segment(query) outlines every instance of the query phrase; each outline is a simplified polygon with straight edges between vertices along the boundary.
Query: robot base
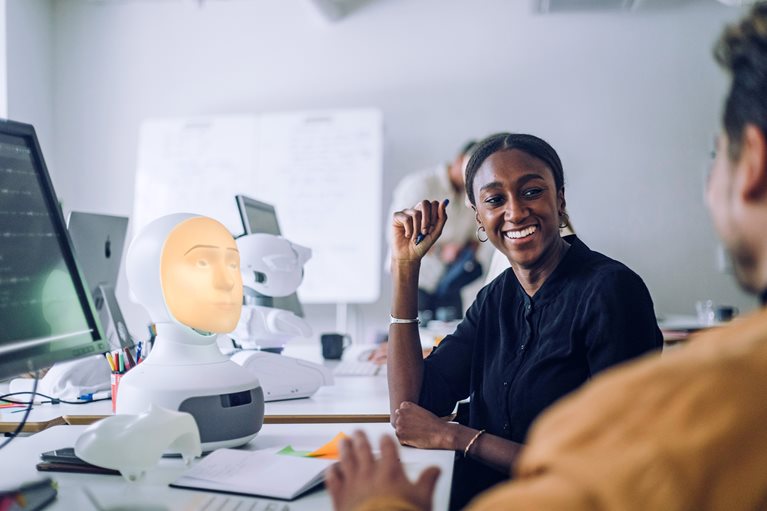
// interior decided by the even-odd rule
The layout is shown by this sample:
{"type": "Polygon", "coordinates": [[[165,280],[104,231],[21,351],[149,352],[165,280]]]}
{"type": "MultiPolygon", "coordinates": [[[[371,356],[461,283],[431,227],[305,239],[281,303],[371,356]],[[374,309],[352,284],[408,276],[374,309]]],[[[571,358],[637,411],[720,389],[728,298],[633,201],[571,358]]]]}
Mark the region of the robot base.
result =
{"type": "Polygon", "coordinates": [[[253,374],[227,359],[202,364],[176,365],[153,364],[148,359],[121,377],[118,387],[116,409],[117,414],[140,414],[149,408],[150,403],[168,409],[191,413],[198,426],[203,452],[223,447],[234,447],[246,444],[256,435],[263,425],[264,409],[264,395],[259,381],[253,374]]]}

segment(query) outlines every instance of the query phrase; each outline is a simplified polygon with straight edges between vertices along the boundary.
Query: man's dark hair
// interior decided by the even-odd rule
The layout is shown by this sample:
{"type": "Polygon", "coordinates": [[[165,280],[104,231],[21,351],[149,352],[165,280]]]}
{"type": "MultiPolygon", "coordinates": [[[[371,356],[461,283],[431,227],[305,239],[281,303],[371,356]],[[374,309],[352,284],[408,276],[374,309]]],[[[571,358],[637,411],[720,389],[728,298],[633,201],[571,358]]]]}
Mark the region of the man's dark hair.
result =
{"type": "Polygon", "coordinates": [[[729,140],[729,158],[735,161],[740,155],[744,125],[751,123],[758,127],[763,133],[767,134],[767,3],[758,3],[752,9],[749,15],[741,21],[727,27],[714,48],[714,55],[718,63],[732,74],[732,82],[730,91],[725,103],[722,124],[729,140]]]}
{"type": "Polygon", "coordinates": [[[564,175],[561,161],[554,148],[542,139],[528,134],[504,133],[497,133],[484,139],[478,143],[467,165],[465,182],[467,195],[472,205],[476,205],[473,188],[473,184],[477,171],[488,157],[497,152],[507,150],[517,149],[537,158],[544,162],[553,173],[557,190],[564,189],[564,175]]]}

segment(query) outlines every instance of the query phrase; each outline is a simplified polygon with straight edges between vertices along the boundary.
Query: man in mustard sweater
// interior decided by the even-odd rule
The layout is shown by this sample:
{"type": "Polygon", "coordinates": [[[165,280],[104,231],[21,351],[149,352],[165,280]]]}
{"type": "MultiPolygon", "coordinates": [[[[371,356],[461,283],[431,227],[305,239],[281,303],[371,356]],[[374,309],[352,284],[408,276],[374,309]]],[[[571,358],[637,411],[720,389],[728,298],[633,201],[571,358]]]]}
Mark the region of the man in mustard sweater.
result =
{"type": "MultiPolygon", "coordinates": [[[[661,357],[655,355],[604,373],[581,390],[559,402],[537,420],[514,472],[514,479],[480,495],[469,506],[471,510],[551,509],[574,510],[674,510],[767,509],[767,307],[727,327],[712,329],[693,338],[688,345],[661,357]]],[[[733,75],[726,103],[716,159],[708,182],[707,202],[716,230],[732,257],[737,278],[741,285],[767,302],[767,3],[757,4],[743,21],[726,29],[715,50],[716,60],[733,75]]],[[[429,509],[438,471],[428,468],[415,484],[408,481],[397,458],[395,443],[390,437],[381,442],[381,460],[373,460],[365,435],[358,434],[342,445],[342,459],[327,474],[327,485],[337,510],[429,509]]]]}

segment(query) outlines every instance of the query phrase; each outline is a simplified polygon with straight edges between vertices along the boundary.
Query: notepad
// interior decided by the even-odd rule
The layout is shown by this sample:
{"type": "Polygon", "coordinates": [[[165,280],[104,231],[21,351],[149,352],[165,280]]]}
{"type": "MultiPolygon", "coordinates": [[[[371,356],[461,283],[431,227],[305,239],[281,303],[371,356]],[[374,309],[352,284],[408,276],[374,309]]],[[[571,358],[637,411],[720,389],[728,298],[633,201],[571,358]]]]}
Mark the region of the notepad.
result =
{"type": "Polygon", "coordinates": [[[215,491],[288,500],[294,499],[322,482],[326,468],[332,465],[335,461],[315,458],[281,455],[275,449],[254,451],[231,449],[219,449],[209,455],[191,468],[169,486],[173,487],[215,491]]]}

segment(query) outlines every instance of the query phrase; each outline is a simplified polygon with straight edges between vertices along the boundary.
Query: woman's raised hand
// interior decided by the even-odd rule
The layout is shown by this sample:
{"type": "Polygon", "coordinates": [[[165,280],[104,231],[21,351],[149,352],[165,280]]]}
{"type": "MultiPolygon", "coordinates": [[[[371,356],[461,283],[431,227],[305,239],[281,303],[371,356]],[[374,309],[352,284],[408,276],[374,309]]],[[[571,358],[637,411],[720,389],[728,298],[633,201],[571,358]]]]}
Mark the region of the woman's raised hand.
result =
{"type": "Polygon", "coordinates": [[[411,208],[396,212],[393,216],[392,225],[393,232],[392,251],[392,258],[396,260],[420,260],[440,236],[447,220],[446,208],[449,201],[446,199],[442,202],[424,200],[411,208]]]}

